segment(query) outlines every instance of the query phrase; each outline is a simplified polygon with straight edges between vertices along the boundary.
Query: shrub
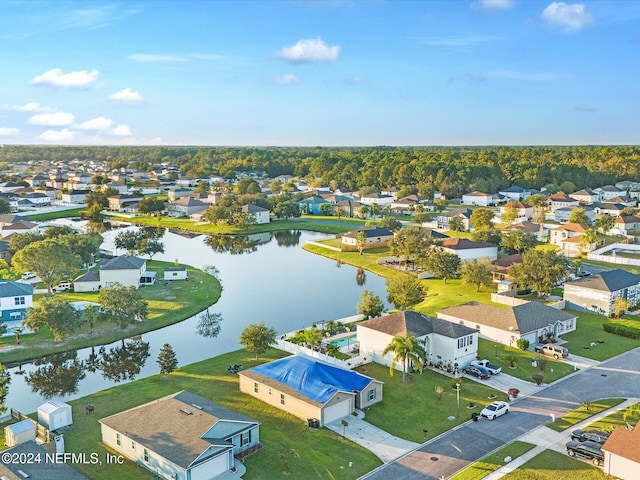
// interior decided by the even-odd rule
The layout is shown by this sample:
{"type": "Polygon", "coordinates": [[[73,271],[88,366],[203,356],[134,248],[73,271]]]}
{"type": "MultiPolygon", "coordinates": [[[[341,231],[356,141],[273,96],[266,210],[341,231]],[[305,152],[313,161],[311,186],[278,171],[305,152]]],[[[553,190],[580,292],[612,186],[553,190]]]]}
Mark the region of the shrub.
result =
{"type": "Polygon", "coordinates": [[[519,389],[515,388],[511,388],[509,389],[508,390],[508,394],[513,398],[517,398],[517,397],[519,393],[519,389]]]}
{"type": "Polygon", "coordinates": [[[532,292],[531,288],[525,288],[527,289],[522,289],[517,291],[517,295],[522,296],[526,295],[530,295],[532,292]]]}
{"type": "Polygon", "coordinates": [[[603,328],[606,332],[611,333],[616,335],[630,338],[635,339],[640,339],[640,329],[623,325],[616,324],[610,323],[603,324],[603,328]]]}
{"type": "Polygon", "coordinates": [[[524,351],[528,349],[530,344],[530,343],[528,340],[521,338],[516,341],[516,343],[517,347],[521,350],[524,351]]]}
{"type": "Polygon", "coordinates": [[[539,374],[533,374],[531,378],[535,381],[536,385],[540,386],[542,384],[544,377],[543,375],[539,374]]]}
{"type": "Polygon", "coordinates": [[[541,372],[544,372],[546,368],[547,363],[547,359],[544,356],[540,355],[539,355],[536,360],[536,364],[538,368],[541,372]]]}

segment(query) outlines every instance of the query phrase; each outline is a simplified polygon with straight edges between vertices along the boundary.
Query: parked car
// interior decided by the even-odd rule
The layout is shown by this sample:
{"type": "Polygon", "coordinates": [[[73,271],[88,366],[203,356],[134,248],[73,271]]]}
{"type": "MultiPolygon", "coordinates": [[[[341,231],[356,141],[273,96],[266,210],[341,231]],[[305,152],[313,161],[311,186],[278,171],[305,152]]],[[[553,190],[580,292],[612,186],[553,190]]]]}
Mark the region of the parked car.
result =
{"type": "Polygon", "coordinates": [[[71,283],[67,281],[63,282],[61,282],[58,284],[52,287],[52,290],[56,292],[62,291],[66,291],[70,290],[71,286],[71,283]]]}
{"type": "Polygon", "coordinates": [[[589,441],[581,442],[571,441],[566,444],[566,448],[568,455],[583,458],[590,459],[594,465],[598,466],[603,463],[604,456],[600,444],[589,441]]]}
{"type": "Polygon", "coordinates": [[[482,367],[486,369],[489,373],[493,375],[501,373],[501,367],[497,365],[490,363],[488,360],[485,359],[481,360],[476,360],[471,362],[471,365],[478,367],[482,367]]]}
{"type": "Polygon", "coordinates": [[[534,347],[535,352],[550,356],[556,359],[568,357],[569,353],[567,348],[554,344],[536,344],[534,347]]]}
{"type": "Polygon", "coordinates": [[[495,401],[488,405],[481,411],[480,416],[487,419],[492,420],[496,418],[509,412],[509,404],[504,401],[495,401]]]}
{"type": "Polygon", "coordinates": [[[587,430],[577,429],[571,432],[571,440],[579,442],[591,441],[600,444],[604,444],[608,438],[609,434],[605,432],[596,430],[587,430]]]}
{"type": "Polygon", "coordinates": [[[26,272],[22,274],[22,280],[29,280],[37,277],[35,272],[26,272]]]}
{"type": "Polygon", "coordinates": [[[468,375],[473,376],[480,379],[487,379],[489,378],[489,374],[483,372],[476,367],[474,366],[469,366],[462,369],[462,372],[468,375]]]}

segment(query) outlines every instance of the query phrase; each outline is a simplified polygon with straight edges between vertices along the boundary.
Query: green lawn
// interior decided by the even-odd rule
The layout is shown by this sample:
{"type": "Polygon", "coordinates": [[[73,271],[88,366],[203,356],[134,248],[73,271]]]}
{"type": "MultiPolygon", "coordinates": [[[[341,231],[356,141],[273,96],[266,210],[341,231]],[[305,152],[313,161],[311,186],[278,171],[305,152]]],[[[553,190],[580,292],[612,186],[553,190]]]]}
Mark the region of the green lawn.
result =
{"type": "MultiPolygon", "coordinates": [[[[228,364],[242,364],[246,368],[287,355],[276,350],[269,351],[260,362],[254,362],[243,349],[181,368],[168,376],[157,375],[105,390],[70,402],[74,411],[74,424],[65,435],[65,447],[68,452],[96,452],[104,459],[105,448],[101,443],[99,419],[184,389],[209,399],[260,421],[260,437],[263,448],[245,459],[246,470],[245,480],[284,478],[299,479],[354,479],[379,466],[382,462],[367,450],[326,429],[311,431],[305,422],[239,391],[237,376],[226,371],[228,364]],[[88,402],[95,406],[95,415],[85,415],[85,406],[88,402]]],[[[123,465],[102,465],[99,469],[89,465],[73,465],[89,478],[98,480],[154,478],[152,474],[128,461],[123,465]]]]}
{"type": "Polygon", "coordinates": [[[358,369],[361,372],[384,382],[383,402],[365,409],[365,420],[378,427],[402,438],[420,443],[424,441],[423,429],[429,429],[428,438],[432,438],[470,419],[473,412],[478,413],[490,402],[496,400],[508,400],[508,395],[469,379],[461,378],[460,403],[460,417],[452,421],[448,420],[449,416],[457,417],[457,405],[456,392],[452,387],[453,379],[441,374],[426,369],[422,374],[414,372],[410,382],[402,384],[402,372],[395,371],[393,376],[389,376],[389,368],[372,363],[358,369]],[[435,389],[442,386],[442,398],[439,402],[435,389]],[[472,409],[467,408],[470,403],[477,405],[472,409]]]}
{"type": "MultiPolygon", "coordinates": [[[[188,265],[183,265],[188,269],[189,281],[173,281],[166,287],[161,279],[154,285],[140,289],[141,294],[148,302],[148,319],[144,322],[134,324],[123,330],[113,323],[97,324],[93,334],[89,333],[89,326],[84,324],[73,335],[58,342],[54,341],[50,330],[44,327],[34,334],[22,335],[20,347],[16,348],[16,340],[12,337],[0,338],[1,359],[3,363],[17,362],[39,357],[53,353],[109,343],[118,340],[161,328],[188,318],[218,301],[221,293],[221,284],[213,277],[188,265]]],[[[98,293],[59,293],[58,295],[66,298],[70,301],[98,301],[98,293]]],[[[157,271],[160,275],[164,268],[175,265],[169,262],[148,261],[147,266],[149,271],[157,271]]]]}
{"type": "Polygon", "coordinates": [[[566,362],[548,357],[544,357],[546,361],[546,367],[544,373],[537,367],[532,366],[532,360],[538,358],[539,354],[514,348],[495,342],[480,338],[478,348],[478,357],[481,359],[487,359],[491,362],[501,366],[503,372],[526,381],[533,382],[532,377],[533,374],[542,374],[544,378],[543,382],[548,384],[574,372],[574,367],[566,362]],[[510,361],[511,357],[515,357],[515,368],[510,368],[510,361]],[[496,346],[497,348],[497,358],[496,355],[496,346]]]}
{"type": "Polygon", "coordinates": [[[596,268],[608,271],[608,270],[619,269],[625,270],[632,273],[637,274],[640,272],[640,267],[631,265],[615,264],[604,262],[582,259],[582,265],[586,267],[590,266],[596,268]]]}
{"type": "Polygon", "coordinates": [[[602,469],[594,466],[590,463],[576,459],[555,451],[545,450],[517,469],[503,477],[504,480],[604,480],[613,478],[603,473],[602,469]]]}
{"type": "Polygon", "coordinates": [[[534,444],[518,441],[514,441],[499,450],[476,462],[450,478],[450,480],[480,480],[505,465],[504,458],[509,457],[515,459],[535,447],[534,444]]]}
{"type": "MultiPolygon", "coordinates": [[[[39,214],[29,215],[24,215],[25,218],[30,221],[43,221],[55,219],[59,218],[63,218],[78,217],[85,209],[85,207],[80,207],[82,208],[71,209],[60,211],[39,214]]],[[[23,215],[22,212],[17,215],[23,215]]]]}
{"type": "MultiPolygon", "coordinates": [[[[636,417],[624,419],[624,414],[630,407],[620,410],[605,417],[589,425],[589,428],[609,432],[618,427],[626,427],[627,422],[635,427],[640,418],[636,417]]],[[[636,408],[640,407],[640,404],[635,404],[636,408]]]]}
{"type": "Polygon", "coordinates": [[[622,403],[625,400],[621,398],[612,398],[610,399],[604,399],[589,403],[588,406],[584,405],[555,420],[554,422],[547,424],[548,427],[558,432],[563,431],[599,413],[622,403]]]}
{"type": "Polygon", "coordinates": [[[630,316],[625,317],[621,320],[610,320],[604,316],[581,312],[573,311],[579,317],[577,321],[576,330],[561,336],[567,343],[562,345],[567,347],[571,353],[600,361],[610,358],[640,346],[640,339],[632,339],[612,334],[604,331],[603,326],[606,322],[620,323],[640,328],[640,319],[636,320],[630,316]],[[593,347],[591,343],[597,343],[593,347]]]}

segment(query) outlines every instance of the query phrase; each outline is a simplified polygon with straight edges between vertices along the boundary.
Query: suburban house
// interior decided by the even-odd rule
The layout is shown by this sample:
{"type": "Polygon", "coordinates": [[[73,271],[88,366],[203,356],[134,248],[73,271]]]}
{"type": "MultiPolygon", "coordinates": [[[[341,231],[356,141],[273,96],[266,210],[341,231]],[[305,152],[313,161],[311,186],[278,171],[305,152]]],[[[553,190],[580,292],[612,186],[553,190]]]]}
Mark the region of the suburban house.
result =
{"type": "Polygon", "coordinates": [[[372,194],[365,195],[359,198],[360,203],[364,204],[368,206],[375,204],[382,207],[383,206],[391,205],[394,199],[394,197],[390,195],[386,195],[378,193],[374,193],[372,194]]]}
{"type": "Polygon", "coordinates": [[[141,201],[143,197],[138,195],[126,194],[118,194],[108,197],[109,205],[109,210],[122,211],[135,211],[137,208],[137,204],[141,201]]]}
{"type": "Polygon", "coordinates": [[[587,189],[583,189],[578,191],[571,194],[571,198],[578,200],[582,204],[586,205],[590,205],[600,200],[599,194],[587,189]]]}
{"type": "Polygon", "coordinates": [[[596,214],[600,214],[614,216],[619,216],[621,211],[628,207],[623,203],[597,202],[592,205],[596,214]]]}
{"type": "Polygon", "coordinates": [[[634,428],[628,428],[618,427],[613,430],[607,440],[601,448],[604,454],[604,473],[613,476],[622,480],[633,480],[637,479],[640,468],[640,422],[638,422],[634,428]]]}
{"type": "Polygon", "coordinates": [[[620,269],[604,271],[594,275],[565,283],[563,298],[571,308],[607,315],[613,313],[615,299],[619,297],[626,299],[630,307],[640,303],[640,276],[620,269]]]}
{"type": "Polygon", "coordinates": [[[517,230],[521,231],[525,233],[535,235],[538,241],[541,242],[545,240],[548,234],[548,230],[541,224],[534,223],[530,221],[515,223],[501,229],[501,233],[517,230]]]}
{"type": "Polygon", "coordinates": [[[498,196],[494,194],[487,194],[479,191],[475,191],[464,195],[463,194],[461,204],[465,205],[486,206],[497,205],[500,200],[498,196]]]}
{"type": "Polygon", "coordinates": [[[356,229],[346,233],[341,237],[341,241],[343,248],[350,249],[350,247],[357,248],[358,244],[358,236],[359,232],[364,232],[365,242],[364,248],[370,248],[382,246],[385,246],[390,239],[394,236],[393,232],[387,229],[380,227],[364,227],[362,228],[356,229]]]}
{"type": "Polygon", "coordinates": [[[518,339],[526,339],[532,344],[548,338],[556,338],[561,335],[576,330],[577,315],[548,306],[538,302],[529,302],[514,306],[497,306],[475,302],[470,302],[464,304],[443,309],[437,313],[438,318],[461,324],[479,330],[481,336],[508,346],[515,347],[518,339]]]}
{"type": "Polygon", "coordinates": [[[329,204],[331,203],[319,196],[312,196],[297,202],[298,205],[301,211],[305,213],[320,214],[324,213],[320,210],[320,205],[325,204],[329,204]]]}
{"type": "Polygon", "coordinates": [[[88,195],[91,191],[89,190],[72,190],[67,192],[63,192],[61,196],[61,200],[66,203],[77,204],[82,204],[86,203],[86,199],[88,195]]]}
{"type": "Polygon", "coordinates": [[[534,215],[534,211],[533,207],[522,202],[517,200],[511,200],[507,202],[507,203],[500,207],[500,214],[503,215],[510,208],[515,208],[518,214],[518,218],[522,219],[531,220],[534,215]]]}
{"type": "Polygon", "coordinates": [[[164,269],[164,281],[175,280],[187,280],[188,276],[186,267],[169,267],[164,269]]]}
{"type": "Polygon", "coordinates": [[[171,187],[167,193],[169,202],[174,202],[180,198],[188,196],[195,191],[189,188],[179,187],[171,187]]]}
{"type": "Polygon", "coordinates": [[[188,217],[192,215],[206,210],[210,205],[190,196],[184,196],[173,202],[169,203],[167,209],[170,217],[188,217]]]}
{"type": "Polygon", "coordinates": [[[76,278],[74,282],[74,292],[82,292],[97,291],[103,287],[111,287],[117,283],[123,286],[133,286],[138,289],[141,286],[151,285],[155,283],[156,277],[156,272],[146,270],[146,260],[125,254],[114,258],[102,264],[99,271],[90,271],[76,278]]]}
{"type": "Polygon", "coordinates": [[[614,228],[624,235],[631,234],[636,234],[640,229],[640,216],[637,216],[618,216],[615,220],[614,224],[614,228]]]}
{"type": "Polygon", "coordinates": [[[462,238],[447,238],[442,240],[442,248],[448,253],[452,253],[456,255],[462,260],[467,260],[484,258],[488,258],[493,261],[497,259],[498,247],[490,242],[480,241],[474,241],[462,238]]]}
{"type": "Polygon", "coordinates": [[[449,230],[450,228],[449,224],[452,218],[457,217],[461,218],[463,224],[466,231],[471,231],[472,225],[470,220],[471,214],[474,212],[470,209],[466,208],[459,208],[447,212],[443,212],[439,214],[436,218],[436,228],[443,230],[449,230]]]}
{"type": "Polygon", "coordinates": [[[567,223],[563,225],[549,230],[549,243],[552,245],[556,245],[562,248],[562,243],[566,240],[571,238],[578,237],[587,230],[579,224],[575,223],[567,223]]]}
{"type": "Polygon", "coordinates": [[[560,193],[553,194],[548,197],[547,202],[548,207],[550,208],[552,212],[559,208],[574,206],[579,206],[579,201],[561,192],[560,193]]]}
{"type": "Polygon", "coordinates": [[[623,181],[616,182],[615,187],[619,188],[619,189],[627,191],[631,190],[638,189],[640,188],[640,183],[636,181],[627,180],[623,180],[623,181]]]}
{"type": "Polygon", "coordinates": [[[242,206],[242,213],[249,214],[253,215],[255,224],[263,224],[270,223],[270,211],[267,209],[256,205],[250,204],[242,206]]]}
{"type": "Polygon", "coordinates": [[[16,222],[8,225],[4,225],[0,227],[0,233],[3,238],[9,236],[13,234],[20,234],[32,232],[36,232],[38,229],[38,224],[27,220],[20,220],[16,222]]]}
{"type": "Polygon", "coordinates": [[[594,193],[599,194],[599,201],[604,201],[618,196],[623,197],[627,197],[627,191],[616,187],[612,185],[607,185],[593,189],[594,193]]]}
{"type": "Polygon", "coordinates": [[[164,479],[178,480],[211,479],[235,469],[234,455],[242,454],[259,448],[259,422],[187,391],[181,391],[170,395],[110,416],[100,419],[102,442],[107,446],[164,479]]]}
{"type": "Polygon", "coordinates": [[[383,383],[377,380],[353,371],[334,366],[304,355],[293,355],[238,372],[240,379],[240,391],[304,420],[317,419],[322,426],[348,416],[357,409],[361,409],[382,401],[383,383]]]}
{"type": "MultiPolygon", "coordinates": [[[[371,355],[372,362],[389,366],[394,358],[393,352],[383,356],[382,353],[395,336],[413,336],[423,343],[429,364],[453,365],[458,364],[460,369],[476,359],[478,344],[478,330],[460,324],[429,316],[413,311],[402,311],[358,323],[356,332],[361,354],[371,355]]],[[[402,370],[404,365],[398,364],[395,369],[402,370]]]]}
{"type": "Polygon", "coordinates": [[[595,209],[590,207],[581,207],[572,206],[568,207],[563,207],[559,208],[554,211],[554,220],[559,223],[568,223],[572,213],[578,209],[582,209],[587,218],[588,218],[589,222],[593,222],[595,218],[595,209]]]}
{"type": "Polygon", "coordinates": [[[13,335],[15,328],[22,328],[22,322],[26,315],[27,309],[33,307],[33,296],[34,288],[32,284],[1,280],[0,283],[0,312],[2,324],[6,326],[7,330],[5,335],[13,335]]]}
{"type": "Polygon", "coordinates": [[[514,184],[513,186],[499,191],[498,194],[501,195],[507,199],[516,201],[523,200],[530,196],[532,194],[531,190],[525,189],[514,184]]]}
{"type": "Polygon", "coordinates": [[[506,256],[501,258],[493,262],[495,269],[493,273],[493,281],[498,282],[507,281],[511,283],[512,279],[510,276],[509,271],[514,265],[523,264],[523,259],[522,254],[516,254],[506,256]]]}

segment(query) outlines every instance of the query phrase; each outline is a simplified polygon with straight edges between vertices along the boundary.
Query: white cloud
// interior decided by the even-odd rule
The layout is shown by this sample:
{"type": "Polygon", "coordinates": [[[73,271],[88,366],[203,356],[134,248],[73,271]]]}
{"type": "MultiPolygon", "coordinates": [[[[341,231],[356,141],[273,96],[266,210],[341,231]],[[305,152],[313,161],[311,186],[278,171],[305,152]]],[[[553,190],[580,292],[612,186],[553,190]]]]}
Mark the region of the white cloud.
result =
{"type": "Polygon", "coordinates": [[[541,16],[544,21],[550,25],[563,27],[566,32],[578,31],[584,27],[593,24],[595,20],[592,14],[585,9],[585,5],[581,3],[569,4],[562,2],[553,2],[544,9],[541,16]]]}
{"type": "Polygon", "coordinates": [[[97,79],[99,74],[98,70],[85,71],[87,70],[65,73],[64,75],[61,69],[57,68],[48,71],[41,75],[36,76],[30,83],[34,85],[42,85],[65,88],[85,88],[94,83],[97,79]]]}
{"type": "Polygon", "coordinates": [[[130,88],[126,88],[122,90],[112,94],[107,97],[109,101],[120,103],[139,103],[144,101],[143,96],[139,93],[135,91],[130,88]]]}
{"type": "Polygon", "coordinates": [[[132,134],[129,127],[127,125],[121,124],[120,124],[109,132],[110,135],[117,136],[131,136],[132,134]]]}
{"type": "Polygon", "coordinates": [[[514,0],[479,0],[471,3],[471,7],[480,9],[485,10],[502,10],[511,8],[515,2],[514,0]]]}
{"type": "Polygon", "coordinates": [[[278,58],[281,58],[293,64],[328,61],[334,61],[337,59],[341,46],[329,46],[324,43],[320,37],[316,39],[301,39],[294,45],[290,47],[284,47],[274,55],[278,58]]]}
{"type": "Polygon", "coordinates": [[[295,83],[298,81],[298,77],[296,75],[292,74],[285,74],[281,76],[273,78],[273,83],[277,84],[278,85],[286,85],[290,84],[295,83]]]}
{"type": "Polygon", "coordinates": [[[20,130],[16,128],[4,127],[0,127],[0,137],[11,137],[16,136],[20,134],[20,130]]]}
{"type": "Polygon", "coordinates": [[[60,112],[54,113],[43,113],[32,116],[28,121],[29,124],[34,125],[54,127],[57,126],[63,126],[70,125],[74,119],[74,115],[70,113],[60,112]]]}
{"type": "Polygon", "coordinates": [[[556,74],[546,73],[532,73],[508,70],[501,70],[488,73],[485,75],[486,77],[503,78],[509,79],[529,81],[540,82],[546,82],[556,80],[560,78],[560,76],[556,74]]]}
{"type": "Polygon", "coordinates": [[[56,110],[48,107],[42,106],[36,102],[30,102],[23,105],[5,105],[0,108],[3,110],[9,110],[23,112],[52,112],[56,110]]]}
{"type": "Polygon", "coordinates": [[[171,56],[167,55],[145,54],[135,54],[127,56],[127,59],[138,62],[183,62],[187,60],[183,57],[171,56]]]}
{"type": "Polygon", "coordinates": [[[58,130],[47,130],[37,137],[38,140],[42,140],[46,142],[56,143],[69,142],[74,139],[74,132],[70,131],[67,129],[58,130]]]}
{"type": "Polygon", "coordinates": [[[73,127],[75,129],[93,131],[103,131],[109,129],[113,123],[111,119],[100,116],[73,127]]]}

